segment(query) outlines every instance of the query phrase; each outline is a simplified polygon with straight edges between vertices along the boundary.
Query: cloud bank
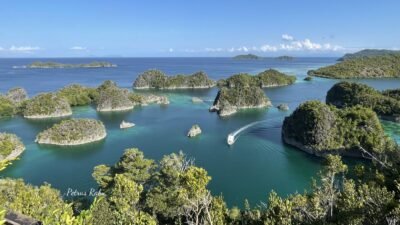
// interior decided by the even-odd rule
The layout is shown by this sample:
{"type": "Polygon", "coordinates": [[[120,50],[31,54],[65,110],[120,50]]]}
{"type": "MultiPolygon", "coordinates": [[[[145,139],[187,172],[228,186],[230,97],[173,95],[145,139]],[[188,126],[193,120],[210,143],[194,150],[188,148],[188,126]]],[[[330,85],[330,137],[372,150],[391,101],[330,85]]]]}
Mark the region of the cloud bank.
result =
{"type": "Polygon", "coordinates": [[[28,53],[32,53],[32,52],[40,50],[42,48],[35,46],[36,47],[32,46],[17,46],[19,47],[12,45],[8,50],[11,52],[15,52],[28,53]]]}
{"type": "Polygon", "coordinates": [[[83,51],[88,49],[86,47],[78,46],[74,46],[70,48],[70,50],[79,51],[83,51]]]}

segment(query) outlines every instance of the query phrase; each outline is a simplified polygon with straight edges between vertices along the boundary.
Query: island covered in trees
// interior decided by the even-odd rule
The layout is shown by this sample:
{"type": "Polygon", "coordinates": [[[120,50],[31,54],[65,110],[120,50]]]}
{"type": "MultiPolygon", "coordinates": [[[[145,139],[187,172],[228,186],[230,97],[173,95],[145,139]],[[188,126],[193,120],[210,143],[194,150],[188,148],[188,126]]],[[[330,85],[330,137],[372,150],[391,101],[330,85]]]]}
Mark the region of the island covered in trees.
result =
{"type": "Polygon", "coordinates": [[[293,56],[289,56],[286,55],[282,56],[276,57],[277,60],[286,61],[291,61],[295,59],[293,56]]]}
{"type": "Polygon", "coordinates": [[[326,103],[331,104],[339,108],[351,107],[354,106],[359,105],[370,108],[378,114],[382,119],[400,122],[400,89],[396,89],[381,91],[375,89],[364,84],[349,82],[339,82],[332,87],[328,92],[326,98],[326,103]]]}
{"type": "Polygon", "coordinates": [[[233,57],[233,59],[238,60],[256,60],[263,59],[263,57],[253,54],[244,54],[242,55],[238,55],[233,57]]]}
{"type": "Polygon", "coordinates": [[[400,54],[400,51],[396,50],[377,49],[365,49],[354,53],[350,53],[346,54],[342,57],[337,60],[339,61],[343,61],[356,58],[368,57],[375,56],[389,55],[396,54],[400,54]]]}
{"type": "Polygon", "coordinates": [[[64,68],[106,68],[117,67],[117,65],[109,62],[94,61],[94,62],[79,64],[70,64],[54,62],[44,62],[38,61],[32,63],[28,65],[26,65],[26,68],[33,69],[45,69],[64,68]]]}
{"type": "Polygon", "coordinates": [[[366,57],[362,54],[358,56],[356,52],[353,56],[349,56],[344,60],[334,65],[323,67],[316,70],[312,70],[308,71],[308,75],[321,77],[338,79],[353,78],[400,78],[400,53],[388,53],[385,51],[383,55],[373,54],[368,54],[366,57]]]}
{"type": "Polygon", "coordinates": [[[181,75],[181,74],[173,76],[168,76],[160,70],[156,70],[152,69],[154,70],[149,70],[144,72],[137,77],[133,84],[133,89],[199,89],[210,88],[215,86],[216,82],[208,78],[207,74],[203,72],[197,72],[191,75],[181,75]]]}
{"type": "Polygon", "coordinates": [[[349,107],[343,109],[339,109],[334,106],[317,101],[309,101],[300,105],[290,116],[285,118],[282,129],[282,136],[285,143],[296,147],[306,152],[319,156],[325,156],[328,154],[338,154],[346,156],[370,158],[373,155],[383,154],[384,151],[394,151],[396,144],[387,136],[386,136],[379,120],[375,112],[368,108],[360,106],[349,107]]]}
{"type": "Polygon", "coordinates": [[[106,136],[106,131],[104,126],[102,122],[97,120],[91,119],[68,119],[62,121],[43,131],[38,134],[35,141],[40,144],[46,144],[67,146],[74,145],[79,145],[98,141],[104,139],[106,136]]]}

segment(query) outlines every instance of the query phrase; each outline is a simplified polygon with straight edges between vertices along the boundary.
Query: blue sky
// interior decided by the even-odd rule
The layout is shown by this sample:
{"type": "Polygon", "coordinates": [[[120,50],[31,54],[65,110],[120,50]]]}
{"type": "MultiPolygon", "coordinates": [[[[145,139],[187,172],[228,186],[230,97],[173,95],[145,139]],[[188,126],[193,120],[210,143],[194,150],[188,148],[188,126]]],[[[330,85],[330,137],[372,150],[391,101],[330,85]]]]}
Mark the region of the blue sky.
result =
{"type": "Polygon", "coordinates": [[[136,1],[120,0],[108,1],[96,0],[40,1],[24,1],[14,0],[0,2],[0,57],[34,57],[117,56],[134,57],[219,56],[229,56],[246,53],[253,53],[266,56],[286,55],[305,56],[339,56],[346,52],[352,52],[365,48],[376,48],[395,49],[400,48],[400,12],[400,1],[390,0],[384,1],[338,0],[333,1],[313,0],[238,1],[232,0],[227,1],[209,0],[194,1],[186,0],[146,0],[136,1]]]}

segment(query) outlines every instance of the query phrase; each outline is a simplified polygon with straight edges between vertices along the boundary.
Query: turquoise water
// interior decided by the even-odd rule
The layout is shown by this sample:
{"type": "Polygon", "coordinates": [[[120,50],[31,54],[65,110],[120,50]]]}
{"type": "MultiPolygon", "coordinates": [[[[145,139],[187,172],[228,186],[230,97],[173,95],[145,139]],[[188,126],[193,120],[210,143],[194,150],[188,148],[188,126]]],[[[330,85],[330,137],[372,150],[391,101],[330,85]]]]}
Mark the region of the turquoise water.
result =
{"type": "MultiPolygon", "coordinates": [[[[93,107],[76,107],[72,117],[100,119],[106,125],[108,136],[104,141],[76,147],[60,147],[37,145],[34,141],[36,134],[59,120],[29,120],[18,117],[0,120],[0,130],[15,133],[21,137],[27,148],[21,157],[5,170],[0,172],[1,177],[20,177],[33,184],[49,183],[63,192],[70,188],[84,191],[96,186],[91,176],[93,167],[99,164],[114,164],[126,148],[136,147],[142,150],[148,158],[159,160],[165,154],[182,151],[195,160],[197,165],[205,168],[212,177],[209,187],[214,194],[222,194],[229,205],[241,205],[246,197],[253,204],[266,201],[268,193],[273,190],[284,196],[292,193],[305,191],[309,186],[311,177],[316,175],[320,167],[321,161],[298,150],[283,144],[281,140],[281,122],[290,112],[282,112],[274,108],[243,111],[226,119],[207,111],[218,91],[214,89],[206,90],[156,92],[168,95],[172,104],[166,106],[152,105],[144,107],[138,107],[131,111],[115,113],[97,113],[93,107]],[[228,146],[225,141],[228,134],[251,122],[267,120],[243,132],[233,146],[228,146]],[[185,137],[188,130],[195,122],[201,126],[204,134],[192,139],[185,137]],[[122,120],[133,122],[137,125],[133,129],[119,130],[119,125],[122,120]],[[195,96],[204,99],[205,103],[193,104],[190,99],[195,96]]],[[[120,86],[130,87],[137,74],[149,68],[160,68],[170,74],[181,73],[192,73],[198,70],[204,70],[214,79],[223,78],[239,72],[258,72],[272,67],[297,76],[299,81],[292,86],[264,89],[273,104],[287,103],[292,111],[299,103],[312,99],[324,100],[327,90],[337,81],[317,78],[310,82],[303,82],[307,70],[334,63],[336,59],[326,58],[310,58],[298,59],[292,62],[285,62],[273,60],[249,61],[240,62],[225,58],[182,58],[156,59],[105,59],[120,66],[116,68],[94,69],[67,69],[45,70],[11,69],[15,65],[24,65],[34,59],[0,59],[0,92],[14,86],[24,86],[31,95],[44,91],[53,91],[69,83],[80,83],[91,86],[97,85],[107,79],[116,80],[120,86]]],[[[400,87],[400,80],[392,79],[366,80],[361,81],[379,89],[400,87]]],[[[400,136],[398,124],[385,122],[385,127],[389,135],[398,141],[400,136]]],[[[92,59],[61,59],[62,62],[88,62],[92,59]]]]}

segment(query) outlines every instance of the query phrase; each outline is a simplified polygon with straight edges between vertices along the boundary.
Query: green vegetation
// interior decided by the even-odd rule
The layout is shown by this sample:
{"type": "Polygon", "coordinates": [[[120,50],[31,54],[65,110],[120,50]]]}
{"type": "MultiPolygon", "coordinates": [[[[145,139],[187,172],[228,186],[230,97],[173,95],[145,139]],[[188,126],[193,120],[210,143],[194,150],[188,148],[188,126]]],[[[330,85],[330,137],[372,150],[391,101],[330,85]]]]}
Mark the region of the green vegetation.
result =
{"type": "Polygon", "coordinates": [[[0,171],[6,167],[10,161],[14,160],[25,150],[25,146],[24,145],[18,137],[14,134],[4,133],[0,133],[0,171]]]}
{"type": "Polygon", "coordinates": [[[370,109],[359,106],[351,107],[343,109],[337,109],[336,107],[327,105],[318,101],[309,101],[302,104],[293,112],[291,116],[285,118],[283,125],[282,132],[284,141],[309,153],[321,156],[331,152],[346,155],[360,157],[364,157],[362,148],[373,155],[381,155],[388,151],[394,150],[394,142],[386,136],[379,120],[375,113],[370,109]]]}
{"type": "Polygon", "coordinates": [[[271,105],[270,101],[261,88],[257,87],[246,87],[248,86],[242,87],[238,86],[233,88],[229,88],[223,87],[218,93],[214,101],[213,105],[210,109],[210,111],[217,111],[220,116],[226,116],[237,112],[238,109],[255,108],[267,107],[271,105]]]}
{"type": "Polygon", "coordinates": [[[303,79],[306,81],[312,81],[313,79],[313,77],[309,76],[308,76],[303,79]]]}
{"type": "Polygon", "coordinates": [[[278,60],[286,61],[290,61],[294,60],[294,57],[290,56],[289,56],[283,55],[285,56],[280,56],[275,58],[278,60]]]}
{"type": "Polygon", "coordinates": [[[68,100],[70,106],[79,106],[88,105],[94,102],[98,99],[99,95],[96,89],[92,88],[85,87],[81,85],[77,84],[74,84],[67,86],[58,91],[57,95],[68,100]]]}
{"type": "Polygon", "coordinates": [[[29,118],[44,118],[59,117],[71,115],[72,113],[70,106],[67,100],[64,98],[51,93],[44,93],[38,95],[31,99],[27,101],[26,105],[23,112],[24,117],[29,118]]]}
{"type": "Polygon", "coordinates": [[[88,143],[104,139],[106,135],[106,131],[104,126],[102,122],[94,119],[67,119],[69,120],[64,120],[48,129],[39,133],[37,136],[35,141],[41,144],[68,145],[76,145],[88,143]]]}
{"type": "Polygon", "coordinates": [[[14,115],[16,111],[16,110],[15,106],[11,100],[4,96],[0,95],[0,118],[6,117],[10,117],[14,115]]]}
{"type": "Polygon", "coordinates": [[[101,85],[97,88],[99,95],[97,103],[97,111],[113,111],[128,110],[133,108],[134,106],[130,98],[131,98],[131,94],[130,94],[129,90],[117,87],[116,83],[110,80],[106,81],[101,85]]]}
{"type": "Polygon", "coordinates": [[[28,99],[28,95],[25,89],[24,89],[20,87],[16,87],[11,89],[7,92],[6,97],[12,101],[14,103],[18,105],[27,100],[28,99]]]}
{"type": "Polygon", "coordinates": [[[364,84],[347,82],[339,82],[332,87],[327,93],[326,102],[341,108],[342,107],[349,107],[359,105],[370,108],[385,119],[390,119],[395,120],[396,117],[400,117],[400,109],[399,90],[391,90],[380,92],[377,90],[364,84]]]}
{"type": "Polygon", "coordinates": [[[393,77],[397,78],[400,77],[400,54],[389,54],[385,55],[365,57],[358,57],[351,59],[346,60],[337,64],[313,70],[308,71],[308,75],[315,76],[338,79],[351,78],[382,78],[393,77]]]}
{"type": "Polygon", "coordinates": [[[197,72],[191,75],[184,75],[168,76],[161,71],[157,70],[148,70],[138,76],[133,85],[134,88],[139,89],[146,89],[150,88],[161,89],[180,89],[203,88],[210,88],[214,86],[215,82],[209,79],[207,75],[203,72],[197,72]]]}
{"type": "Polygon", "coordinates": [[[243,209],[227,207],[222,196],[212,196],[207,186],[211,178],[204,169],[195,166],[191,160],[181,153],[167,155],[158,163],[145,157],[138,149],[127,149],[118,162],[113,165],[99,165],[94,168],[93,176],[99,185],[100,194],[88,208],[76,203],[68,204],[62,200],[60,193],[48,185],[37,187],[25,184],[22,180],[0,179],[0,208],[12,210],[42,221],[46,224],[82,225],[87,224],[112,225],[122,224],[145,225],[168,224],[202,224],[206,225],[217,224],[247,225],[276,224],[282,225],[301,224],[307,225],[324,224],[343,224],[366,225],[395,224],[400,220],[400,211],[399,190],[397,182],[399,178],[399,155],[388,157],[384,166],[377,164],[359,164],[354,167],[349,167],[343,163],[339,155],[327,155],[323,168],[320,172],[318,179],[313,180],[311,190],[303,194],[296,193],[285,198],[278,196],[276,192],[272,191],[264,204],[252,208],[246,200],[243,209]]]}
{"type": "Polygon", "coordinates": [[[264,58],[253,54],[245,54],[243,55],[238,55],[233,57],[233,59],[238,60],[258,60],[264,58]]]}
{"type": "Polygon", "coordinates": [[[350,53],[346,54],[342,57],[337,60],[339,61],[343,61],[356,58],[368,57],[375,56],[389,55],[398,54],[400,53],[400,51],[391,50],[375,49],[365,49],[354,53],[350,53]]]}
{"type": "Polygon", "coordinates": [[[39,62],[34,62],[28,65],[27,64],[27,68],[39,68],[43,69],[54,68],[101,68],[116,67],[116,65],[109,62],[97,62],[95,61],[90,63],[82,64],[68,64],[53,62],[43,62],[37,61],[39,62]]]}
{"type": "Polygon", "coordinates": [[[296,80],[296,76],[290,76],[273,69],[269,69],[254,76],[252,75],[243,73],[234,75],[224,80],[218,81],[218,86],[223,87],[259,87],[263,88],[268,87],[281,86],[293,84],[296,80]]]}

